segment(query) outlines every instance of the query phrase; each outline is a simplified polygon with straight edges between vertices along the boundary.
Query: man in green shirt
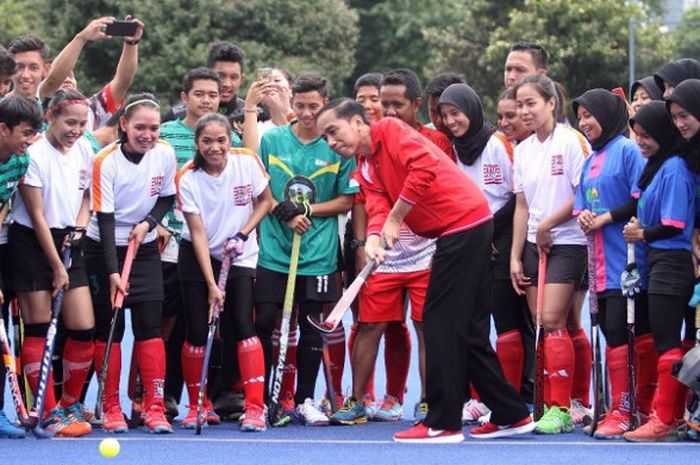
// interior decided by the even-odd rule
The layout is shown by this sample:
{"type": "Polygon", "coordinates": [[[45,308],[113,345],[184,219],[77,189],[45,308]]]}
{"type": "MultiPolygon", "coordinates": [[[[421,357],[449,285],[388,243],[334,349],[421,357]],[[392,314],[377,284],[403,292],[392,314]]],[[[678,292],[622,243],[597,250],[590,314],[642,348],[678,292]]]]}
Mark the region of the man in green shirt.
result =
{"type": "Polygon", "coordinates": [[[291,419],[296,404],[296,416],[304,423],[318,425],[328,423],[328,419],[313,402],[315,383],[320,364],[322,340],[307,321],[307,315],[320,316],[324,303],[337,301],[338,287],[337,277],[339,248],[338,215],[349,210],[358,187],[351,175],[356,167],[355,160],[345,160],[330,149],[316,129],[315,116],[328,100],[328,84],[325,78],[313,74],[300,76],[292,87],[292,109],[297,117],[290,124],[274,128],[265,133],[260,144],[260,156],[270,176],[270,187],[277,206],[262,223],[260,229],[260,249],[255,293],[256,309],[256,328],[265,350],[267,367],[277,362],[272,358],[272,335],[276,320],[281,313],[289,267],[294,232],[302,235],[295,294],[301,337],[298,347],[298,382],[294,390],[294,373],[296,369],[296,329],[290,331],[284,377],[280,398],[285,415],[291,419]],[[308,206],[295,204],[290,200],[291,192],[306,191],[308,206]]]}

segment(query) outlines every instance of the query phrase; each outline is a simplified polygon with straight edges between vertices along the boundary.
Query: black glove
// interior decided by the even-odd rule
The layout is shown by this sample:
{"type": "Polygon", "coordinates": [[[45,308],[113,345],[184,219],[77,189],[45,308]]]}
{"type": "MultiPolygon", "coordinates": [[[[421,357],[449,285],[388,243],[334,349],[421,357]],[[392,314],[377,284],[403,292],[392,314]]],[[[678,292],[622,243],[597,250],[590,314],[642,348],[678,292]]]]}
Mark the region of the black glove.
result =
{"type": "Polygon", "coordinates": [[[272,210],[272,214],[279,220],[283,222],[287,222],[297,215],[301,215],[310,216],[311,210],[310,206],[307,204],[298,204],[286,199],[285,201],[278,203],[276,207],[272,210]]]}

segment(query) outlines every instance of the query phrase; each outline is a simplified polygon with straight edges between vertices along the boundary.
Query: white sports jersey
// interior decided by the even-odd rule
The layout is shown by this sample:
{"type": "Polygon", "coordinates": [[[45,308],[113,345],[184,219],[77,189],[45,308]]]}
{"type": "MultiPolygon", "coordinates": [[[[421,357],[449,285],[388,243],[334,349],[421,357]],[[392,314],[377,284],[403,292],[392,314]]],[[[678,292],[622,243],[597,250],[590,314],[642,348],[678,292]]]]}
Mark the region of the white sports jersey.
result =
{"type": "MultiPolygon", "coordinates": [[[[567,201],[572,200],[579,181],[585,158],[590,154],[590,146],[580,133],[562,124],[557,124],[552,134],[543,142],[539,141],[535,133],[516,146],[514,170],[515,193],[524,193],[529,209],[527,241],[536,244],[536,232],[539,222],[556,211],[567,201]]],[[[586,245],[586,238],[572,215],[571,219],[552,229],[554,244],[586,245]]]]}
{"type": "MultiPolygon", "coordinates": [[[[118,142],[108,145],[95,158],[92,181],[92,208],[93,214],[90,220],[87,235],[98,242],[100,237],[96,213],[115,213],[115,241],[117,246],[127,246],[129,234],[133,226],[145,220],[159,198],[176,194],[175,180],[177,164],[174,152],[169,143],[159,140],[143,157],[139,164],[129,161],[124,155],[118,142]]],[[[150,242],[156,239],[155,229],[146,235],[144,242],[150,242]]]]}
{"type": "MultiPolygon", "coordinates": [[[[231,148],[224,171],[217,177],[211,176],[202,169],[194,169],[193,162],[188,162],[182,169],[178,177],[178,209],[184,213],[200,215],[206,232],[211,255],[219,260],[223,258],[223,248],[226,241],[240,231],[254,212],[254,199],[262,194],[269,182],[269,178],[258,156],[252,150],[240,148],[231,148]]],[[[252,230],[245,244],[243,253],[234,260],[233,265],[250,268],[257,267],[258,249],[256,231],[252,230]]],[[[192,240],[189,228],[184,228],[182,237],[188,241],[192,240]]]]}
{"type": "MultiPolygon", "coordinates": [[[[41,188],[42,194],[44,216],[50,228],[64,228],[76,226],[76,222],[82,203],[85,191],[90,188],[92,168],[93,151],[89,142],[83,137],[79,138],[67,153],[63,154],[50,144],[49,140],[44,136],[30,146],[27,151],[30,157],[28,170],[20,184],[41,188]]],[[[17,195],[13,210],[13,220],[26,227],[34,227],[31,218],[21,195],[17,195]]]]}
{"type": "Polygon", "coordinates": [[[456,157],[457,164],[464,173],[478,185],[487,198],[491,212],[495,213],[499,210],[509,201],[513,194],[513,176],[512,147],[505,137],[495,132],[489,139],[482,153],[472,165],[464,165],[458,157],[456,157]]]}

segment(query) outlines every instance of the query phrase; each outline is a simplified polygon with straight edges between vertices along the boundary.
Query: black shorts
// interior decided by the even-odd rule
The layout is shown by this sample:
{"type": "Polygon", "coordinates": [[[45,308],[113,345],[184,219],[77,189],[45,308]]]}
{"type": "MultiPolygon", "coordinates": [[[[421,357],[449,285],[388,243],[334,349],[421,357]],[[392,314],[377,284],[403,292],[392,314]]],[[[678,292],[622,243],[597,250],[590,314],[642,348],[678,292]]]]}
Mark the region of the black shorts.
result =
{"type": "MultiPolygon", "coordinates": [[[[553,245],[547,258],[547,269],[546,284],[574,284],[577,290],[588,290],[587,256],[587,247],[584,245],[553,245]]],[[[530,278],[533,285],[537,285],[538,275],[539,256],[536,244],[527,242],[522,257],[524,275],[530,278]]]]}
{"type": "Polygon", "coordinates": [[[648,250],[647,260],[649,267],[649,281],[648,290],[649,294],[681,296],[691,296],[694,288],[694,273],[691,252],[684,250],[673,250],[655,249],[651,247],[648,250]]]}
{"type": "MultiPolygon", "coordinates": [[[[196,258],[192,242],[182,239],[179,246],[179,252],[177,268],[177,279],[180,281],[189,281],[202,282],[206,281],[196,258]]],[[[254,278],[256,274],[256,269],[246,267],[232,266],[229,272],[228,279],[244,276],[254,278]]],[[[218,280],[222,262],[217,259],[210,256],[214,277],[218,280]]]]}
{"type": "MultiPolygon", "coordinates": [[[[140,245],[132,266],[129,278],[129,293],[124,303],[124,307],[128,309],[131,304],[147,302],[162,302],[164,298],[163,281],[163,274],[156,240],[140,245]]],[[[109,301],[109,277],[106,267],[101,244],[89,238],[85,238],[85,259],[94,305],[112,305],[109,301]]],[[[127,248],[126,246],[118,246],[116,250],[119,269],[121,273],[127,248]]]]}
{"type": "MultiPolygon", "coordinates": [[[[338,272],[326,275],[316,276],[297,276],[295,286],[295,296],[298,301],[307,301],[324,303],[335,302],[339,299],[338,284],[338,272]]],[[[256,280],[254,298],[255,302],[276,303],[283,303],[287,285],[287,274],[273,271],[258,266],[256,273],[256,280]]]]}
{"type": "Polygon", "coordinates": [[[162,317],[174,317],[182,314],[182,297],[178,278],[177,277],[177,264],[175,263],[161,261],[163,277],[164,289],[164,297],[162,309],[162,317]]]}
{"type": "MultiPolygon", "coordinates": [[[[16,292],[47,291],[52,291],[53,272],[49,262],[41,247],[33,229],[14,222],[8,229],[7,272],[5,278],[7,287],[16,292]]],[[[69,289],[88,286],[88,282],[82,245],[84,238],[71,248],[71,262],[68,270],[69,282],[69,289]]],[[[62,257],[61,249],[66,235],[70,233],[70,229],[51,229],[51,233],[56,249],[62,257]]]]}

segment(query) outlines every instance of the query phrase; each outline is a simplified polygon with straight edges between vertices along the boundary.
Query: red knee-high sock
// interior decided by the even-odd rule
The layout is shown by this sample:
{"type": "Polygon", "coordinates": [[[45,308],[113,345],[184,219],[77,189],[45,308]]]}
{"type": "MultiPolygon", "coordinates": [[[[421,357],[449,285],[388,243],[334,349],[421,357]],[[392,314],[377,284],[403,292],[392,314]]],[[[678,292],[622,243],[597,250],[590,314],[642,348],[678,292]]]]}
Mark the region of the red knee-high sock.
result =
{"type": "Polygon", "coordinates": [[[551,385],[550,380],[549,373],[547,369],[547,354],[545,349],[543,356],[544,360],[544,398],[544,402],[546,406],[552,405],[551,400],[551,385]]]}
{"type": "MultiPolygon", "coordinates": [[[[25,374],[32,392],[36,394],[41,365],[42,357],[46,340],[46,338],[26,336],[22,346],[21,355],[25,374]]],[[[47,383],[44,404],[44,416],[46,415],[56,407],[56,402],[52,372],[50,369],[49,374],[49,378],[47,383]]]]}
{"type": "Polygon", "coordinates": [[[606,354],[612,400],[611,408],[614,410],[629,412],[629,399],[628,356],[628,348],[626,344],[622,345],[614,348],[609,348],[606,354]]]}
{"type": "MultiPolygon", "coordinates": [[[[119,396],[119,385],[121,370],[121,344],[114,342],[111,346],[108,364],[107,375],[105,381],[103,394],[104,398],[103,406],[103,410],[106,411],[111,407],[120,405],[119,396]]],[[[94,352],[95,356],[94,366],[98,377],[101,376],[102,367],[105,355],[106,346],[106,342],[97,340],[95,344],[94,352]]]]}
{"type": "Polygon", "coordinates": [[[570,404],[571,386],[573,381],[574,359],[575,358],[573,345],[570,336],[566,330],[558,330],[547,333],[545,339],[545,349],[546,353],[545,362],[547,371],[549,374],[551,394],[551,405],[555,405],[568,408],[570,404]]]}
{"type": "Polygon", "coordinates": [[[386,390],[387,394],[397,398],[402,405],[404,402],[404,396],[410,366],[411,346],[411,336],[410,331],[405,322],[393,322],[388,324],[384,333],[385,337],[385,365],[387,380],[386,390]]]}
{"type": "Polygon", "coordinates": [[[144,409],[149,409],[155,407],[164,408],[164,399],[165,353],[163,340],[159,337],[135,342],[135,349],[142,377],[144,390],[144,409]]]}
{"type": "Polygon", "coordinates": [[[333,332],[326,337],[331,363],[331,373],[333,381],[333,387],[337,396],[342,396],[342,378],[344,370],[346,353],[345,346],[345,335],[344,328],[341,323],[333,332]]]}
{"type": "Polygon", "coordinates": [[[636,337],[635,342],[636,359],[637,403],[639,411],[645,414],[649,414],[652,409],[652,404],[657,386],[657,370],[659,357],[654,345],[653,338],[651,332],[643,335],[636,337]]]}
{"type": "Polygon", "coordinates": [[[62,406],[70,406],[79,401],[82,390],[84,386],[85,380],[93,362],[95,348],[93,341],[80,341],[69,337],[66,342],[63,354],[63,386],[61,402],[62,406]]]}
{"type": "MultiPolygon", "coordinates": [[[[368,395],[370,399],[373,403],[376,399],[374,383],[375,377],[375,369],[373,368],[370,373],[364,389],[363,391],[364,395],[368,395]]],[[[348,351],[351,360],[352,356],[355,342],[358,332],[358,327],[356,322],[350,327],[350,334],[348,338],[348,351]]]]}
{"type": "MultiPolygon", "coordinates": [[[[189,342],[185,342],[181,350],[181,360],[183,376],[188,394],[190,408],[197,406],[199,386],[201,381],[201,374],[203,362],[205,354],[205,346],[192,346],[189,342]]],[[[205,396],[206,398],[206,389],[205,396]]]]}
{"type": "Polygon", "coordinates": [[[590,392],[592,368],[592,351],[590,342],[584,330],[580,329],[573,332],[569,332],[574,350],[574,369],[571,398],[579,400],[585,406],[590,407],[590,392]]]}
{"type": "Polygon", "coordinates": [[[516,391],[520,392],[524,360],[524,349],[520,332],[516,329],[498,335],[496,342],[496,349],[497,355],[506,379],[515,387],[516,391]]]}
{"type": "Polygon", "coordinates": [[[683,415],[683,408],[685,401],[686,387],[673,377],[671,373],[673,365],[682,358],[682,351],[679,347],[666,352],[659,357],[658,366],[658,386],[656,395],[654,401],[654,409],[659,419],[666,424],[670,424],[677,420],[682,419],[683,415]]]}
{"type": "Polygon", "coordinates": [[[244,388],[246,405],[256,405],[262,408],[264,400],[264,388],[265,384],[264,369],[264,357],[262,347],[257,335],[237,342],[239,368],[244,388]]]}
{"type": "Polygon", "coordinates": [[[293,399],[294,397],[296,385],[297,361],[298,329],[296,328],[290,330],[283,375],[280,395],[280,399],[293,399]]]}

